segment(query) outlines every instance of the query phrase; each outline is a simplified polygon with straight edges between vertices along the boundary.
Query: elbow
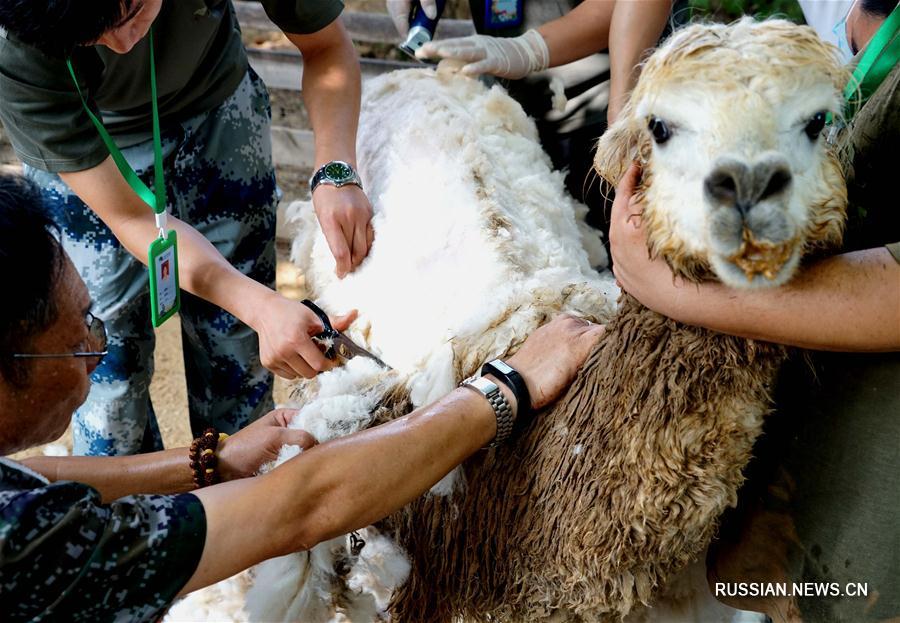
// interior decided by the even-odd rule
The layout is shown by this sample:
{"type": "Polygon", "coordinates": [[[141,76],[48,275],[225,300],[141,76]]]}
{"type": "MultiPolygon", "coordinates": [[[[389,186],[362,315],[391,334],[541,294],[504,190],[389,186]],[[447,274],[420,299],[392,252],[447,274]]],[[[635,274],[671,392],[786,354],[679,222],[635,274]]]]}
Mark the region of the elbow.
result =
{"type": "Polygon", "coordinates": [[[338,523],[320,508],[312,508],[301,517],[286,521],[282,516],[283,533],[282,538],[278,540],[281,544],[274,556],[279,556],[309,550],[320,544],[344,532],[335,529],[338,523]]]}
{"type": "MultiPolygon", "coordinates": [[[[271,514],[269,525],[274,527],[276,536],[273,540],[275,550],[269,557],[285,555],[291,553],[309,550],[319,544],[347,531],[346,527],[350,523],[347,503],[339,502],[346,499],[346,491],[341,490],[340,483],[333,482],[329,476],[330,470],[316,466],[312,451],[308,457],[304,455],[293,460],[299,462],[306,458],[304,467],[310,467],[305,478],[296,473],[283,475],[289,476],[294,486],[286,486],[284,481],[274,483],[273,491],[293,490],[288,508],[282,507],[271,514]],[[303,483],[302,487],[296,486],[298,481],[303,483]]],[[[279,476],[284,466],[263,477],[279,476]]]]}

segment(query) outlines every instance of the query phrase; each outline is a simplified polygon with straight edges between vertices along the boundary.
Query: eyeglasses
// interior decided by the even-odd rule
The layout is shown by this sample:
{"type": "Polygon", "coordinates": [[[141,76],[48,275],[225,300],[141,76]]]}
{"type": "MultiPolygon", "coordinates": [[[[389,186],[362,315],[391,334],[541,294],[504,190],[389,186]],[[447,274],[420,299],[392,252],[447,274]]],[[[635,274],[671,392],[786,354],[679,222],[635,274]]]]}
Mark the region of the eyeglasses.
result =
{"type": "Polygon", "coordinates": [[[89,357],[96,357],[101,358],[108,354],[107,346],[108,340],[104,322],[89,312],[85,315],[85,323],[88,328],[91,344],[96,346],[97,351],[89,351],[69,353],[49,354],[12,354],[13,358],[22,359],[53,358],[72,357],[80,358],[89,357]]]}

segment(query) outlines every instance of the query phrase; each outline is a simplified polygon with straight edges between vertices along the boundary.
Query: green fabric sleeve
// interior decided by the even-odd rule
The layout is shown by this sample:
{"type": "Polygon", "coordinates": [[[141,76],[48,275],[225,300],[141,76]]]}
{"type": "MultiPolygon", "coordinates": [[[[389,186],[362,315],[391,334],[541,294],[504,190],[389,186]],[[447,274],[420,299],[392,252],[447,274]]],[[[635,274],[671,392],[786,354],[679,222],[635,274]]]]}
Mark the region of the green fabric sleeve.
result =
{"type": "Polygon", "coordinates": [[[84,110],[65,67],[63,59],[47,56],[36,49],[5,37],[0,37],[0,120],[18,157],[25,163],[36,168],[52,172],[78,171],[91,168],[101,163],[109,155],[84,110]]]}
{"type": "Polygon", "coordinates": [[[344,6],[342,0],[260,0],[267,15],[276,25],[286,33],[299,34],[312,34],[331,24],[340,15],[344,6]]]}
{"type": "Polygon", "coordinates": [[[900,263],[900,242],[894,242],[896,243],[887,244],[886,246],[888,250],[892,255],[897,262],[900,263]]]}

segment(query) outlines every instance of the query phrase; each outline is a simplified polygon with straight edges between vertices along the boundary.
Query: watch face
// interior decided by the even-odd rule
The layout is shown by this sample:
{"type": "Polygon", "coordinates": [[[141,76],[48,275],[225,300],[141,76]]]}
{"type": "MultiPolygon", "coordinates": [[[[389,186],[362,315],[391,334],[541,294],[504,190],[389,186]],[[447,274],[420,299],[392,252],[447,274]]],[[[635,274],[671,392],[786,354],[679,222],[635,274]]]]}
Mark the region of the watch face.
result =
{"type": "Polygon", "coordinates": [[[331,162],[325,166],[324,171],[325,175],[330,179],[337,182],[342,182],[351,179],[353,175],[352,169],[347,165],[341,162],[331,162]]]}

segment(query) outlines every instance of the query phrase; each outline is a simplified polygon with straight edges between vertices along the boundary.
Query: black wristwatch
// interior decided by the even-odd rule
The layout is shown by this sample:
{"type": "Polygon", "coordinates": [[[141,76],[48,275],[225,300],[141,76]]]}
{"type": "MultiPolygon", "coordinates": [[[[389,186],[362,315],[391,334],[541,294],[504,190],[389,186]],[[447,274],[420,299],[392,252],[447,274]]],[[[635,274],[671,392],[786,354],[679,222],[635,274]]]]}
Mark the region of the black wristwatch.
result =
{"type": "Polygon", "coordinates": [[[499,358],[484,364],[481,370],[481,375],[484,376],[490,374],[502,382],[512,391],[516,398],[517,402],[517,416],[516,418],[518,422],[526,422],[532,411],[532,404],[526,382],[520,373],[499,358]]]}
{"type": "Polygon", "coordinates": [[[335,160],[325,164],[316,171],[309,180],[310,190],[311,195],[320,184],[332,185],[339,188],[348,185],[355,185],[362,189],[363,187],[360,177],[350,164],[343,161],[335,160]]]}

